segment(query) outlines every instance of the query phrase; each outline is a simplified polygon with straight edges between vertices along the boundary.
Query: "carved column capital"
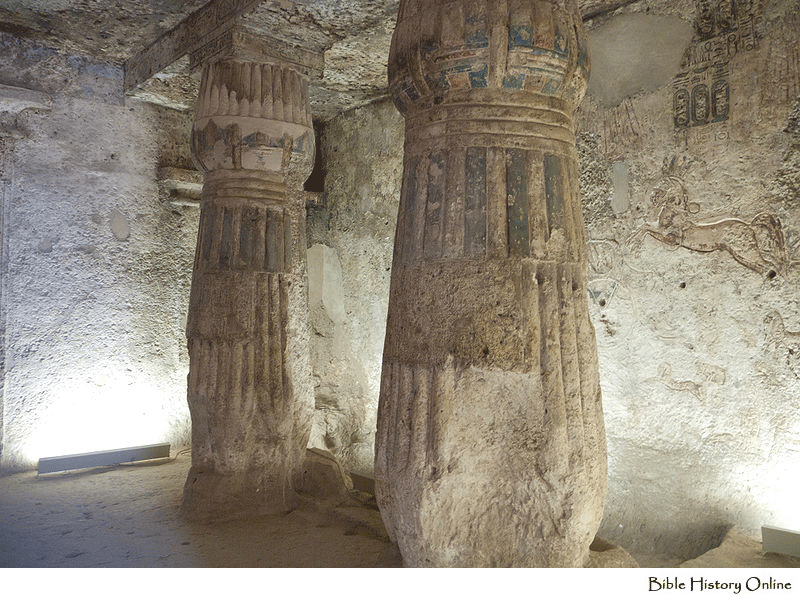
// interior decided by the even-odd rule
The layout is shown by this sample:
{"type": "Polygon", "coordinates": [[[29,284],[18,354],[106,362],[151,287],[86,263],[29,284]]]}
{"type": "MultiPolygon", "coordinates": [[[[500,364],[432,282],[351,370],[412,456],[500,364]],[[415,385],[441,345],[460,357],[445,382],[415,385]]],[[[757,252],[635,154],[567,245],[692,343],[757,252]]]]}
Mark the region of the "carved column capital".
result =
{"type": "Polygon", "coordinates": [[[588,82],[589,66],[586,38],[577,4],[574,0],[493,0],[481,2],[473,0],[405,0],[400,3],[398,22],[392,41],[388,66],[390,92],[400,112],[481,97],[495,99],[502,95],[530,99],[537,96],[573,111],[582,100],[588,82]]]}
{"type": "Polygon", "coordinates": [[[197,166],[206,173],[222,169],[264,171],[284,175],[292,168],[307,176],[313,166],[314,150],[314,133],[308,102],[308,90],[306,78],[291,66],[245,62],[233,59],[224,59],[204,65],[192,137],[192,151],[197,166]]]}

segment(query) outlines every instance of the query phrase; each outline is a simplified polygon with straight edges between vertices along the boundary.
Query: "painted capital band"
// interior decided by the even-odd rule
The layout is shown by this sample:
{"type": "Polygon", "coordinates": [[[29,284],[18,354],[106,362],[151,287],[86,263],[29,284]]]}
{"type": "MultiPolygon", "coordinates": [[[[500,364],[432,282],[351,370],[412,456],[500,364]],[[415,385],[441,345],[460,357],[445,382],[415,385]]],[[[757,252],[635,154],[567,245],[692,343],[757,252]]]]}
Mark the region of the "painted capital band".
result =
{"type": "Polygon", "coordinates": [[[308,355],[298,334],[306,326],[304,208],[291,188],[301,186],[313,163],[314,140],[305,79],[290,67],[225,60],[205,66],[192,136],[193,158],[206,175],[204,188],[187,327],[190,359],[188,398],[192,420],[192,466],[184,490],[184,512],[192,519],[219,519],[287,511],[296,499],[291,483],[302,462],[310,430],[313,390],[307,389],[306,363],[296,357],[308,355]]]}
{"type": "Polygon", "coordinates": [[[569,0],[449,1],[407,0],[401,3],[389,64],[389,82],[395,103],[406,119],[404,175],[395,245],[376,442],[376,494],[389,535],[397,542],[407,566],[581,567],[602,516],[606,486],[606,450],[595,338],[588,312],[585,241],[572,116],[585,91],[589,68],[584,35],[576,3],[569,0]]]}

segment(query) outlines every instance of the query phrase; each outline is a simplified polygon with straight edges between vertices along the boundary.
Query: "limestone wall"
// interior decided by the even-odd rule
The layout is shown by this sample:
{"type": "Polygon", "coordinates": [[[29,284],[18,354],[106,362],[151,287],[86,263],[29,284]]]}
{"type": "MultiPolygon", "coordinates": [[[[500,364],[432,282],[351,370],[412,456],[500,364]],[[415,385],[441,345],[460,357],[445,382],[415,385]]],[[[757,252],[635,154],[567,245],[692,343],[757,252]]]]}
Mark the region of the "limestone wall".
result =
{"type": "Polygon", "coordinates": [[[714,543],[727,525],[735,523],[757,536],[762,523],[797,529],[800,524],[792,511],[800,437],[796,332],[799,328],[797,255],[799,216],[797,209],[797,101],[800,90],[799,4],[795,2],[651,2],[636,3],[616,16],[590,23],[590,45],[594,59],[591,87],[579,117],[583,167],[582,179],[590,253],[590,298],[598,340],[607,429],[610,486],[602,535],[644,551],[665,551],[685,556],[714,543]]]}
{"type": "Polygon", "coordinates": [[[312,363],[316,384],[316,417],[309,445],[332,451],[351,471],[372,474],[376,421],[393,245],[402,170],[403,121],[391,102],[385,100],[344,114],[327,123],[322,134],[323,162],[327,171],[321,205],[308,208],[310,318],[312,331],[312,363]]]}
{"type": "Polygon", "coordinates": [[[25,90],[46,102],[45,108],[30,108],[14,115],[15,128],[5,127],[2,178],[2,315],[5,328],[2,412],[2,470],[33,468],[40,457],[169,441],[175,450],[188,444],[189,426],[186,392],[187,357],[184,327],[199,209],[168,202],[158,189],[158,166],[191,167],[185,148],[190,122],[184,114],[133,101],[123,103],[121,68],[57,52],[0,33],[0,83],[18,95],[25,90]]]}

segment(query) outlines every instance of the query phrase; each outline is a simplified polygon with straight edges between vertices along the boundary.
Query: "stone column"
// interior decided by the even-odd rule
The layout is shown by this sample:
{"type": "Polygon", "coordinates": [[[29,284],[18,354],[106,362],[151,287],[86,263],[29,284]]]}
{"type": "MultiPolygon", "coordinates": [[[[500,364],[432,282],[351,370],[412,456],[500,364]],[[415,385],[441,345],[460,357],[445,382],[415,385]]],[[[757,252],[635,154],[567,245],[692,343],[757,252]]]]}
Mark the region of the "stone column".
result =
{"type": "Polygon", "coordinates": [[[313,165],[314,139],[305,77],[287,64],[259,64],[226,58],[204,66],[192,138],[193,158],[205,177],[187,328],[190,362],[188,398],[192,420],[192,465],[184,490],[184,512],[190,519],[207,520],[283,512],[291,508],[296,498],[291,482],[302,463],[310,431],[314,398],[308,356],[303,184],[313,165]]]}
{"type": "Polygon", "coordinates": [[[402,0],[389,62],[390,91],[405,120],[404,175],[394,253],[377,431],[375,475],[378,504],[390,535],[398,544],[406,566],[581,567],[602,517],[606,487],[606,451],[595,339],[588,312],[585,235],[579,195],[573,114],[585,91],[588,74],[586,42],[575,0],[402,0]]]}

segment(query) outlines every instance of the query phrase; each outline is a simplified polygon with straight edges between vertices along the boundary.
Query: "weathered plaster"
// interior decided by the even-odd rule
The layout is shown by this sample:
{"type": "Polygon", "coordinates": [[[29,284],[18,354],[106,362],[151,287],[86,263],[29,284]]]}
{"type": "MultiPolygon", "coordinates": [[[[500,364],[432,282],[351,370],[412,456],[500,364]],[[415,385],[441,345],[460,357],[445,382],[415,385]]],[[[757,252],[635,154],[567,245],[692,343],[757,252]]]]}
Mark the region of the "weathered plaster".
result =
{"type": "Polygon", "coordinates": [[[2,38],[13,58],[0,75],[7,85],[29,84],[53,96],[50,110],[26,110],[26,136],[16,140],[5,171],[3,237],[8,252],[3,302],[6,311],[3,469],[31,468],[39,456],[168,441],[179,447],[188,443],[188,413],[185,402],[185,376],[188,365],[183,330],[197,216],[196,208],[170,206],[159,195],[154,176],[159,163],[184,166],[188,160],[185,141],[189,124],[180,113],[133,101],[122,107],[117,101],[121,72],[93,62],[2,38]]]}
{"type": "Polygon", "coordinates": [[[640,14],[626,14],[610,20],[593,30],[589,37],[593,73],[588,92],[608,106],[615,106],[623,99],[641,92],[653,91],[669,83],[680,65],[680,61],[686,47],[691,39],[691,26],[689,22],[680,18],[640,14]]]}
{"type": "MultiPolygon", "coordinates": [[[[794,350],[792,333],[798,328],[794,248],[797,240],[795,136],[790,119],[798,93],[797,2],[773,2],[765,13],[754,2],[751,15],[739,1],[738,19],[723,33],[713,29],[700,34],[702,14],[689,9],[680,16],[692,23],[694,37],[678,70],[658,88],[621,91],[627,81],[602,62],[594,64],[593,78],[612,85],[591,88],[578,123],[584,137],[596,141],[583,164],[595,166],[586,191],[604,190],[611,210],[586,215],[591,259],[589,291],[598,340],[609,446],[609,495],[601,535],[640,551],[690,556],[717,543],[728,526],[735,523],[755,536],[765,522],[791,528],[792,467],[800,440],[796,422],[798,378],[792,370],[794,350]],[[720,90],[706,121],[684,115],[681,100],[704,92],[720,90]],[[618,201],[627,186],[628,208],[618,201]]],[[[650,14],[639,19],[663,19],[675,9],[649,2],[650,14]]],[[[613,30],[615,19],[602,26],[613,30]]]]}

